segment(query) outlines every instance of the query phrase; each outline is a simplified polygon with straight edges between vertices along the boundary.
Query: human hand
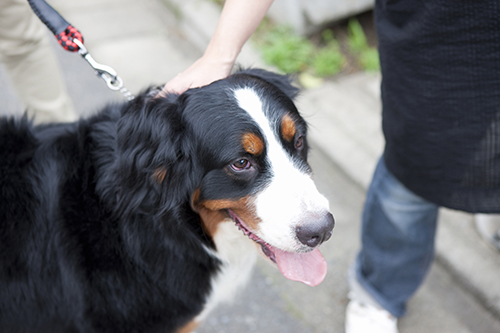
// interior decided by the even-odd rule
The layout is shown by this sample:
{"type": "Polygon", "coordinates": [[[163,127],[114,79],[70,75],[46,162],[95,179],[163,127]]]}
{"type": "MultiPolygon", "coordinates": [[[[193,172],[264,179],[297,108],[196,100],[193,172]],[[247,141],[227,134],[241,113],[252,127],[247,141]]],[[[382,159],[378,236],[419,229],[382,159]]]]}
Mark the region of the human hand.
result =
{"type": "Polygon", "coordinates": [[[225,62],[216,59],[212,59],[208,56],[204,56],[199,59],[184,71],[175,76],[173,79],[167,82],[159,94],[164,96],[168,93],[175,93],[180,94],[189,89],[207,85],[217,80],[227,77],[230,73],[233,65],[233,61],[225,62]]]}
{"type": "Polygon", "coordinates": [[[187,69],[183,72],[179,74],[167,83],[159,94],[161,96],[170,93],[175,93],[180,94],[188,89],[207,85],[217,80],[227,77],[230,73],[234,63],[243,45],[254,31],[265,15],[273,0],[256,0],[252,1],[226,0],[219,20],[215,31],[203,56],[187,69]]]}

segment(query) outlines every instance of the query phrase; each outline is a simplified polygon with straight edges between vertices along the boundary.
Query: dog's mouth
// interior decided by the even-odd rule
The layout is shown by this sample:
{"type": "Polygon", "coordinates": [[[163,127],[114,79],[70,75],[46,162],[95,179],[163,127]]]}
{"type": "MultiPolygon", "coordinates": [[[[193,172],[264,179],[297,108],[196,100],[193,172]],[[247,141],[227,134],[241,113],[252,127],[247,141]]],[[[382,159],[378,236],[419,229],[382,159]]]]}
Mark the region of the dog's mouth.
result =
{"type": "Polygon", "coordinates": [[[263,252],[272,262],[276,264],[276,258],[275,253],[272,246],[264,241],[252,232],[249,229],[246,225],[232,210],[228,210],[228,213],[237,226],[244,234],[246,236],[261,246],[263,252]]]}
{"type": "Polygon", "coordinates": [[[251,231],[245,223],[232,210],[228,209],[227,212],[239,229],[249,238],[260,245],[264,254],[274,263],[277,265],[282,275],[291,280],[298,281],[311,286],[315,286],[321,283],[326,276],[327,268],[326,261],[318,249],[315,249],[307,253],[294,253],[281,250],[267,243],[251,231]]]}

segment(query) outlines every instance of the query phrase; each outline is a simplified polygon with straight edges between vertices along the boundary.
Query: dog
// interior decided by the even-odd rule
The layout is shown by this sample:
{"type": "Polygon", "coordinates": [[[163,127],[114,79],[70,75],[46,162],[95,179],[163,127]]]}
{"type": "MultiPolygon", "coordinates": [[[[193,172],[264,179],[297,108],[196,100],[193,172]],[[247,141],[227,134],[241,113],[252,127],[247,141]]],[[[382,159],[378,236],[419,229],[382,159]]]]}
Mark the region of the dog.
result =
{"type": "Polygon", "coordinates": [[[204,87],[191,89],[179,95],[158,96],[159,88],[149,88],[130,102],[106,107],[94,116],[71,123],[33,126],[27,118],[4,118],[0,119],[0,332],[188,332],[195,329],[217,303],[228,299],[247,282],[258,253],[278,268],[286,278],[314,286],[323,281],[327,265],[317,247],[331,237],[334,222],[327,200],[314,185],[308,163],[307,125],[292,102],[298,91],[288,77],[258,69],[245,69],[204,87]]]}

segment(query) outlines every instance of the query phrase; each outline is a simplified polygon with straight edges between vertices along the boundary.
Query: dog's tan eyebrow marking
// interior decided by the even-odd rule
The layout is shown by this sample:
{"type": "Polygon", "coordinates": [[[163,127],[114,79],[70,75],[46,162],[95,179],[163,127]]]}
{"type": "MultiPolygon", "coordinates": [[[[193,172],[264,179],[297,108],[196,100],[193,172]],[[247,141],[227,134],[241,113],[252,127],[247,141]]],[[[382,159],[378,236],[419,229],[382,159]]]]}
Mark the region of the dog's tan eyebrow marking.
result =
{"type": "Polygon", "coordinates": [[[260,155],[263,151],[264,147],[264,143],[261,138],[259,138],[256,134],[252,133],[245,133],[242,137],[242,143],[244,150],[253,155],[260,155]]]}
{"type": "Polygon", "coordinates": [[[286,141],[291,142],[293,139],[295,135],[296,131],[295,123],[289,114],[285,114],[281,122],[281,133],[283,137],[286,141]]]}
{"type": "Polygon", "coordinates": [[[164,181],[165,178],[167,173],[167,169],[163,167],[158,167],[153,174],[153,179],[160,184],[164,181]]]}

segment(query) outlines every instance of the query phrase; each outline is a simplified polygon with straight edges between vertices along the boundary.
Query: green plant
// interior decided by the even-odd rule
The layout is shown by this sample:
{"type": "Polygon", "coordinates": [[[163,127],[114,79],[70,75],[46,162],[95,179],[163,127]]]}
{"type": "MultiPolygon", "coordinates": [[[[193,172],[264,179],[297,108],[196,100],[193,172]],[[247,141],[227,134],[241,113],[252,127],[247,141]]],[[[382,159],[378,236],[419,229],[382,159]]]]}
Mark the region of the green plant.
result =
{"type": "Polygon", "coordinates": [[[357,19],[350,19],[348,25],[348,31],[349,37],[348,42],[351,52],[357,57],[360,64],[362,68],[366,70],[375,71],[380,69],[379,59],[377,50],[369,47],[366,37],[362,27],[357,19]]]}
{"type": "Polygon", "coordinates": [[[359,60],[363,68],[368,71],[378,71],[380,70],[380,66],[379,55],[377,50],[373,48],[371,48],[366,50],[359,55],[359,60]]]}
{"type": "MultiPolygon", "coordinates": [[[[254,37],[254,41],[262,53],[263,58],[267,63],[275,66],[280,70],[286,73],[296,73],[307,74],[308,80],[314,79],[314,77],[326,77],[335,75],[343,69],[347,61],[336,38],[331,30],[322,31],[321,41],[314,43],[307,38],[296,35],[291,28],[280,25],[275,25],[268,20],[264,20],[254,37]]],[[[356,19],[351,19],[347,25],[348,33],[347,46],[350,51],[346,51],[356,60],[357,66],[365,70],[379,70],[378,51],[368,45],[367,39],[362,27],[356,19]]]]}
{"type": "Polygon", "coordinates": [[[285,26],[270,26],[266,22],[267,26],[259,34],[260,37],[257,43],[262,52],[264,60],[268,63],[273,65],[285,73],[296,73],[309,71],[319,76],[330,76],[339,72],[342,68],[345,62],[344,57],[340,51],[338,43],[334,38],[332,32],[328,29],[323,35],[323,40],[324,46],[320,47],[313,44],[309,39],[297,35],[293,33],[292,29],[285,26]]]}
{"type": "Polygon", "coordinates": [[[312,66],[316,75],[324,77],[334,75],[338,73],[341,70],[345,63],[345,58],[341,52],[338,42],[335,39],[331,30],[325,30],[322,34],[322,38],[325,45],[324,47],[320,48],[315,56],[312,60],[312,66]]]}
{"type": "Polygon", "coordinates": [[[293,33],[290,28],[282,26],[277,26],[268,32],[264,37],[264,41],[262,49],[263,57],[265,61],[276,66],[285,73],[293,73],[303,71],[308,67],[308,63],[314,51],[314,47],[310,41],[293,33]]]}
{"type": "Polygon", "coordinates": [[[355,53],[359,53],[363,51],[368,48],[369,48],[365,34],[361,25],[357,19],[350,19],[348,25],[348,34],[349,38],[348,43],[351,49],[355,53]]]}

